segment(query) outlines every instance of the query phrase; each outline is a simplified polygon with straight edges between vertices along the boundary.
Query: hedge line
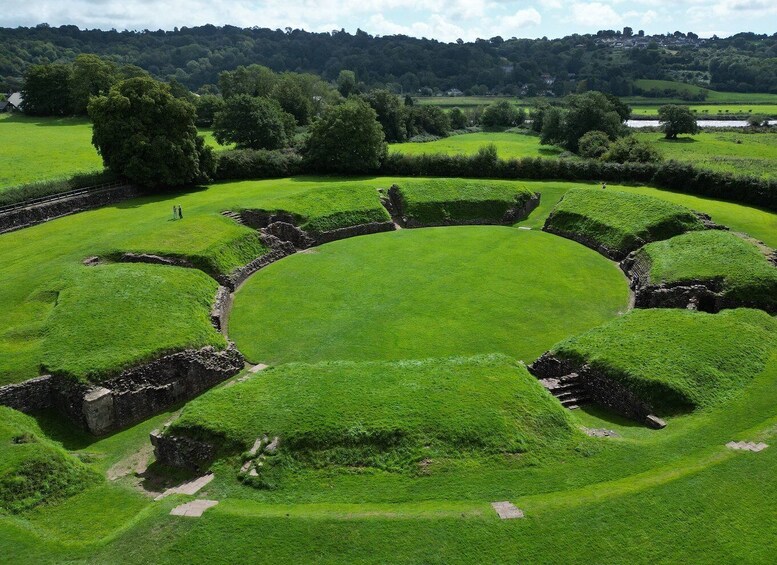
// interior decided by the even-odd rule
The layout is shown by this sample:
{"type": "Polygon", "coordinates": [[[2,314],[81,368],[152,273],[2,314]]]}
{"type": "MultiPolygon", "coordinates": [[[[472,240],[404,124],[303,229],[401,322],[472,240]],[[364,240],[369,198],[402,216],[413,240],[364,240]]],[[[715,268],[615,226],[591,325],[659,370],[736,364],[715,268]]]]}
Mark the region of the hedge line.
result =
{"type": "MultiPolygon", "coordinates": [[[[366,174],[377,174],[389,176],[448,177],[614,182],[649,184],[657,187],[684,193],[700,195],[758,206],[777,212],[777,181],[699,169],[692,165],[669,160],[658,163],[606,163],[595,160],[526,158],[503,160],[482,153],[470,156],[436,154],[411,156],[402,154],[390,154],[379,170],[362,171],[366,174]]],[[[216,180],[237,180],[280,177],[317,173],[295,153],[272,151],[232,150],[219,153],[216,180]]]]}

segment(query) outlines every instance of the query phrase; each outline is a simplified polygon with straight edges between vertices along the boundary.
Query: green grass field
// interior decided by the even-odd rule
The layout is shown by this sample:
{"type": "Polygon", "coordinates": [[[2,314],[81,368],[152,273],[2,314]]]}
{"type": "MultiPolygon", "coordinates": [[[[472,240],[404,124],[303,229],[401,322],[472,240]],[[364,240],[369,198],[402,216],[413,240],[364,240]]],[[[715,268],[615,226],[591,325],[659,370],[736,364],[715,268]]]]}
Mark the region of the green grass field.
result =
{"type": "MultiPolygon", "coordinates": [[[[744,119],[751,115],[762,115],[768,117],[773,117],[777,116],[777,103],[763,104],[748,103],[732,104],[704,104],[703,103],[681,103],[687,106],[695,113],[698,120],[714,120],[720,117],[720,115],[735,115],[744,119]]],[[[647,116],[657,118],[659,105],[635,104],[631,104],[633,117],[647,116]]]]}
{"type": "Polygon", "coordinates": [[[659,133],[635,132],[637,139],[653,144],[665,158],[693,164],[701,168],[741,175],[745,174],[767,179],[777,178],[777,133],[750,134],[731,132],[704,132],[691,136],[682,136],[675,140],[667,140],[659,133]]]}
{"type": "MultiPolygon", "coordinates": [[[[24,184],[69,177],[77,173],[99,171],[103,170],[102,160],[91,142],[92,133],[91,122],[85,118],[42,118],[26,116],[18,114],[0,114],[0,139],[4,140],[2,153],[0,153],[0,192],[4,188],[24,184]]],[[[218,150],[224,147],[217,144],[210,130],[201,131],[207,144],[218,150]]]]}
{"type": "Polygon", "coordinates": [[[332,243],[269,266],[250,280],[236,294],[229,334],[250,361],[275,364],[292,361],[354,360],[420,358],[502,352],[529,362],[560,338],[580,329],[593,327],[625,310],[627,303],[627,285],[617,267],[582,246],[539,232],[526,232],[509,228],[472,226],[399,231],[332,243]],[[578,312],[574,318],[563,314],[568,311],[578,312]],[[548,256],[555,258],[552,264],[544,264],[548,256]],[[541,283],[552,279],[552,286],[541,283]]]}
{"type": "Polygon", "coordinates": [[[442,153],[453,155],[473,155],[482,147],[492,143],[496,146],[499,158],[542,157],[552,157],[562,153],[561,149],[550,146],[543,146],[539,144],[539,137],[525,134],[502,132],[482,132],[480,133],[462,134],[434,141],[422,143],[403,143],[390,145],[390,151],[412,155],[442,153]]]}
{"type": "Polygon", "coordinates": [[[551,213],[545,227],[570,237],[579,237],[593,248],[603,248],[605,252],[623,256],[649,242],[666,239],[688,231],[703,229],[703,225],[690,209],[668,203],[660,199],[609,189],[574,189],[567,192],[551,213]]]}
{"type": "MultiPolygon", "coordinates": [[[[171,411],[102,439],[72,429],[53,413],[27,419],[7,410],[0,436],[0,493],[4,465],[33,444],[47,460],[68,462],[37,475],[47,481],[11,484],[33,494],[17,507],[0,501],[0,554],[8,563],[231,563],[241,561],[281,563],[662,562],[770,562],[777,548],[773,471],[777,458],[777,330],[774,319],[758,311],[732,310],[713,315],[674,310],[618,314],[627,304],[626,281],[615,265],[582,245],[538,231],[562,195],[592,183],[506,182],[503,190],[541,192],[542,205],[516,227],[458,227],[405,230],[340,241],[289,257],[259,272],[240,289],[228,332],[242,350],[279,352],[291,360],[324,364],[271,368],[232,386],[228,382],[188,405],[174,427],[193,429],[205,424],[233,439],[238,452],[266,431],[297,439],[282,445],[275,469],[256,484],[237,479],[243,456],[232,451],[213,465],[215,478],[197,497],[221,501],[199,519],[169,516],[170,509],[195,497],[176,495],[155,502],[140,486],[154,486],[134,471],[148,454],[148,433],[178,415],[171,411]],[[653,431],[592,407],[566,413],[515,362],[530,359],[577,333],[569,346],[588,356],[594,343],[604,362],[647,381],[667,382],[694,411],[669,411],[667,428],[653,431]],[[509,499],[527,514],[523,520],[499,521],[489,503],[509,499]],[[725,448],[731,440],[764,441],[773,446],[758,454],[725,448]],[[402,362],[397,359],[493,354],[509,355],[440,361],[402,362]],[[613,429],[620,437],[589,438],[578,427],[613,429]],[[398,436],[408,438],[400,451],[371,440],[398,436]],[[37,443],[8,443],[17,435],[35,436],[37,443]]],[[[213,282],[194,270],[138,265],[82,266],[84,256],[111,257],[128,249],[192,258],[227,273],[255,248],[250,231],[219,215],[224,210],[283,208],[309,220],[373,204],[379,188],[420,182],[394,178],[348,179],[323,177],[225,183],[183,193],[145,197],[0,236],[0,372],[3,384],[36,375],[56,342],[62,364],[119,366],[120,362],[96,346],[122,328],[109,328],[110,318],[142,317],[127,340],[143,352],[199,333],[213,282]],[[160,302],[139,310],[135,301],[151,287],[163,287],[160,302]],[[67,317],[83,325],[77,338],[58,332],[72,326],[67,317]],[[171,206],[183,205],[185,220],[171,221],[171,206]],[[141,283],[122,286],[124,268],[141,283]],[[184,320],[171,332],[164,325],[167,317],[184,320]],[[102,285],[91,304],[85,288],[102,285]]],[[[713,219],[777,247],[777,215],[751,207],[649,188],[610,185],[607,190],[647,196],[712,214],[713,219]]],[[[441,193],[460,194],[470,181],[443,180],[441,193]]]]}

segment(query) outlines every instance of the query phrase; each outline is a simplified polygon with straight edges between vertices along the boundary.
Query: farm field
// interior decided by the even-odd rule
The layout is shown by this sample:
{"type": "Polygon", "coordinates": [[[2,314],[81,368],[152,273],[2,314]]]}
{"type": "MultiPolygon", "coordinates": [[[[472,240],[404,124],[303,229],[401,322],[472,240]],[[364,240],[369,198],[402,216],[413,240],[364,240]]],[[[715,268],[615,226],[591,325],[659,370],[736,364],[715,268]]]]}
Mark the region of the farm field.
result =
{"type": "MultiPolygon", "coordinates": [[[[777,116],[777,104],[773,103],[767,104],[712,104],[682,103],[682,105],[687,105],[695,113],[698,120],[715,120],[722,114],[730,115],[733,114],[744,118],[751,115],[762,115],[768,117],[773,117],[777,116]]],[[[646,116],[647,117],[657,117],[658,111],[660,105],[632,104],[632,117],[646,116]]]]}
{"type": "MultiPolygon", "coordinates": [[[[627,283],[616,264],[575,242],[537,231],[567,191],[595,183],[499,182],[499,192],[541,192],[541,205],[516,226],[462,226],[403,230],[342,240],[296,254],[264,268],[239,289],[227,332],[252,362],[270,362],[268,372],[241,374],[193,402],[106,437],[88,437],[49,412],[16,421],[0,437],[25,438],[2,449],[37,446],[64,459],[79,485],[62,475],[60,499],[0,515],[0,551],[9,563],[167,563],[262,562],[555,562],[560,554],[570,561],[710,561],[723,555],[741,562],[764,562],[777,550],[773,446],[759,453],[730,450],[724,444],[733,440],[777,442],[777,348],[772,340],[774,319],[758,311],[733,310],[726,331],[736,333],[736,341],[687,330],[710,314],[679,311],[622,315],[628,304],[627,283]],[[655,353],[652,364],[680,384],[707,383],[693,410],[663,410],[668,427],[654,431],[599,409],[562,410],[521,365],[579,335],[566,349],[590,356],[591,344],[611,337],[592,328],[603,324],[628,346],[608,350],[607,363],[635,362],[627,332],[643,331],[658,343],[670,343],[675,357],[688,347],[706,363],[700,373],[655,353]],[[196,497],[220,501],[200,518],[180,518],[168,513],[193,497],[176,493],[156,502],[147,492],[184,479],[152,464],[148,473],[136,470],[149,454],[148,432],[177,417],[173,430],[223,435],[240,449],[215,460],[213,480],[196,497]],[[289,440],[257,482],[237,479],[245,443],[276,429],[289,440]],[[490,503],[509,500],[527,514],[524,520],[499,520],[490,503]],[[684,331],[661,333],[672,316],[688,317],[684,331]],[[580,428],[612,430],[617,437],[589,437],[580,428]],[[718,360],[724,351],[740,357],[734,367],[718,360]],[[726,385],[719,396],[711,387],[710,375],[726,385]]],[[[443,201],[467,192],[478,181],[366,178],[305,177],[217,184],[194,191],[135,199],[0,236],[0,305],[8,314],[0,328],[0,373],[3,384],[36,375],[43,360],[58,359],[66,372],[90,378],[81,363],[114,369],[127,361],[101,341],[125,342],[141,357],[159,346],[183,347],[191,338],[213,340],[204,319],[214,282],[195,269],[135,264],[81,265],[86,256],[111,258],[126,250],[195,259],[199,267],[225,274],[261,251],[248,228],[220,215],[223,210],[287,210],[304,224],[331,227],[376,207],[377,189],[397,185],[429,199],[436,189],[443,201]],[[136,316],[131,335],[109,320],[136,316]],[[138,278],[133,292],[117,283],[119,275],[138,278]],[[185,219],[172,221],[171,206],[182,205],[185,219]],[[168,323],[192,333],[171,333],[168,323]],[[157,299],[146,290],[165,287],[157,299]]],[[[741,205],[643,187],[609,186],[610,190],[648,196],[712,214],[712,219],[777,246],[777,215],[741,205]]],[[[5,490],[0,464],[0,498],[5,490]]]]}
{"type": "Polygon", "coordinates": [[[774,164],[777,160],[777,133],[749,134],[730,132],[702,132],[692,136],[682,136],[675,140],[667,140],[659,133],[635,132],[634,135],[640,140],[649,142],[655,146],[665,158],[694,164],[702,168],[741,175],[746,174],[769,179],[777,178],[777,169],[774,164]]]}
{"type": "Polygon", "coordinates": [[[453,155],[473,155],[483,146],[492,143],[496,146],[499,157],[503,158],[524,157],[551,157],[559,154],[563,151],[556,147],[539,145],[539,137],[524,134],[501,132],[482,132],[476,133],[457,135],[433,141],[421,143],[400,143],[390,145],[390,151],[412,155],[442,153],[453,155]]]}
{"type": "MultiPolygon", "coordinates": [[[[92,133],[91,122],[84,118],[42,118],[23,116],[16,114],[0,114],[0,139],[4,140],[3,151],[0,155],[0,192],[4,187],[69,177],[77,173],[101,171],[103,169],[102,160],[91,142],[92,133]]],[[[201,131],[207,144],[217,150],[223,146],[218,145],[209,130],[201,131]]]]}

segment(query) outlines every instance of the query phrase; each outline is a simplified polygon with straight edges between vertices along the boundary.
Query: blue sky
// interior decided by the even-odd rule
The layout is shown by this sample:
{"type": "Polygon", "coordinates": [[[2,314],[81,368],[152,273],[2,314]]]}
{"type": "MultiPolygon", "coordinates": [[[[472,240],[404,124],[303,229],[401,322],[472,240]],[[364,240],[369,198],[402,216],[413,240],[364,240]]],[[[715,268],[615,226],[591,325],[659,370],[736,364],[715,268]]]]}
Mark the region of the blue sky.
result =
{"type": "Polygon", "coordinates": [[[461,38],[467,41],[499,35],[503,37],[557,37],[570,34],[595,32],[600,29],[618,29],[629,26],[636,30],[643,29],[649,34],[691,30],[703,36],[726,36],[743,30],[771,34],[777,31],[777,0],[606,0],[588,1],[540,0],[525,2],[501,0],[329,0],[142,0],[133,2],[124,0],[30,0],[23,2],[8,2],[0,12],[0,26],[13,27],[47,22],[51,25],[74,24],[83,27],[109,29],[167,29],[211,23],[216,25],[229,24],[242,27],[301,28],[310,31],[327,31],[344,28],[351,33],[358,28],[375,35],[403,34],[452,41],[461,38]]]}

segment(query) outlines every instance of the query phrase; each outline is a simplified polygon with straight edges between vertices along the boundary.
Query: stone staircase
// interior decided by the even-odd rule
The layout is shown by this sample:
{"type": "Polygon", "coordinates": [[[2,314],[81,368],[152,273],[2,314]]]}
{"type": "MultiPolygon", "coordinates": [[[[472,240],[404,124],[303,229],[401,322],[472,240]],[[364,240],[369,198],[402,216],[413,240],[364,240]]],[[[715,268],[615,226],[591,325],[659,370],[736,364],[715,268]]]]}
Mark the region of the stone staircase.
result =
{"type": "Polygon", "coordinates": [[[241,225],[245,225],[244,221],[239,213],[229,210],[225,210],[220,213],[224,216],[231,219],[237,223],[241,225]]]}
{"type": "Polygon", "coordinates": [[[545,378],[539,379],[540,383],[552,394],[560,401],[563,406],[571,410],[576,409],[590,401],[587,391],[579,374],[574,372],[557,378],[545,378]]]}

